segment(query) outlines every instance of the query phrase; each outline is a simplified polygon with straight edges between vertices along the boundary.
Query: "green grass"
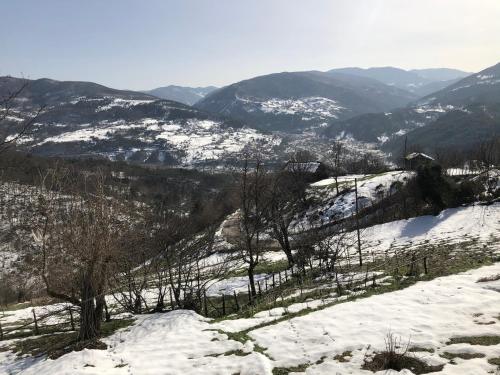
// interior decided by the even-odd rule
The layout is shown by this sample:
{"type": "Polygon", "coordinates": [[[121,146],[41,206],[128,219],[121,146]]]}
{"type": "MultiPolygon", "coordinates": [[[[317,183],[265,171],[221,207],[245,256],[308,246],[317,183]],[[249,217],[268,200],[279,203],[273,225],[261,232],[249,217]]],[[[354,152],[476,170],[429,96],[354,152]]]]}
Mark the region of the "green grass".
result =
{"type": "Polygon", "coordinates": [[[309,362],[308,364],[303,364],[293,367],[277,367],[273,368],[272,373],[274,375],[287,375],[292,372],[304,372],[310,366],[309,362]]]}
{"type": "MultiPolygon", "coordinates": [[[[90,342],[77,342],[78,332],[71,331],[53,334],[49,334],[16,341],[9,349],[20,356],[30,355],[35,357],[40,356],[47,356],[54,359],[74,350],[80,350],[84,348],[101,349],[105,349],[107,346],[98,340],[94,340],[90,342]]],[[[132,318],[127,320],[113,320],[109,322],[103,322],[101,328],[101,338],[109,336],[117,330],[123,328],[130,326],[134,321],[132,318]]]]}
{"type": "Polygon", "coordinates": [[[485,356],[484,354],[480,353],[455,353],[445,352],[439,355],[441,356],[441,357],[449,360],[453,360],[456,358],[460,358],[466,360],[477,358],[484,358],[485,356]]]}
{"type": "Polygon", "coordinates": [[[488,346],[500,344],[500,336],[466,336],[462,337],[455,337],[450,339],[447,343],[447,345],[465,343],[472,345],[488,346]]]}
{"type": "Polygon", "coordinates": [[[494,357],[496,358],[492,358],[488,359],[488,363],[494,365],[498,366],[500,369],[500,357],[494,357]]]}
{"type": "Polygon", "coordinates": [[[412,347],[408,349],[408,352],[426,352],[433,353],[436,351],[432,348],[418,347],[412,347]]]}

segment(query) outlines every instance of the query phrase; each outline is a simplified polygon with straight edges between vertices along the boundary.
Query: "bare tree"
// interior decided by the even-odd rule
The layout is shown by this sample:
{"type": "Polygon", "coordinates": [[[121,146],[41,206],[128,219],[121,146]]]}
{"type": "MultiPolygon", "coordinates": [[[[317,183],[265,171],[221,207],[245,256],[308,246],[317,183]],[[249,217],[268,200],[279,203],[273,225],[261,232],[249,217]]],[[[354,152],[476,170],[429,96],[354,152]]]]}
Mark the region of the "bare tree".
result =
{"type": "Polygon", "coordinates": [[[288,260],[289,266],[293,266],[294,260],[290,239],[290,228],[294,215],[297,211],[299,202],[296,194],[293,194],[293,190],[291,187],[292,181],[287,173],[281,171],[273,174],[269,182],[268,205],[268,209],[266,212],[266,220],[271,228],[271,236],[278,241],[282,250],[285,254],[288,260]]]}
{"type": "Polygon", "coordinates": [[[34,217],[33,230],[39,262],[39,271],[49,296],[68,302],[78,307],[80,311],[80,323],[79,340],[84,341],[93,339],[99,336],[105,303],[105,296],[108,291],[108,277],[113,271],[123,229],[127,224],[123,217],[120,204],[106,195],[103,175],[85,176],[83,184],[87,189],[76,188],[73,180],[75,176],[68,173],[55,170],[45,177],[39,193],[36,216],[34,217]]]}
{"type": "Polygon", "coordinates": [[[19,121],[15,120],[15,121],[10,120],[13,115],[18,113],[15,109],[19,99],[28,86],[30,81],[24,80],[19,86],[0,98],[0,153],[3,152],[27,135],[35,122],[44,109],[43,105],[29,115],[19,121]],[[14,134],[10,134],[8,133],[14,132],[14,134]]]}
{"type": "Polygon", "coordinates": [[[245,157],[242,170],[238,182],[239,202],[240,206],[239,212],[240,233],[238,241],[238,247],[242,259],[247,265],[247,271],[252,295],[256,296],[257,292],[255,286],[254,271],[259,262],[264,249],[262,241],[262,235],[265,229],[265,222],[266,212],[268,208],[266,200],[266,191],[268,187],[268,179],[261,159],[257,157],[252,163],[247,156],[245,157]]]}
{"type": "Polygon", "coordinates": [[[337,196],[339,193],[339,187],[338,180],[338,176],[346,172],[342,167],[343,147],[342,142],[338,141],[333,141],[330,151],[327,158],[329,163],[335,179],[336,190],[337,196]]]}

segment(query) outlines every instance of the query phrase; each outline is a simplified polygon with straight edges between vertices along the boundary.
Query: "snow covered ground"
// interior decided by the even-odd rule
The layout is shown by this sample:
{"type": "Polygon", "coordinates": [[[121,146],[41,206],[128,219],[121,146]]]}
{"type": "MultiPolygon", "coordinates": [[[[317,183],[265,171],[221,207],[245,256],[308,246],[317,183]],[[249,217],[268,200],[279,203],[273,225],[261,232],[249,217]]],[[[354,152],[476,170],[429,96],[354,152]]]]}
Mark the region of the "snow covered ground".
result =
{"type": "Polygon", "coordinates": [[[439,243],[445,243],[449,244],[475,240],[480,244],[500,239],[500,202],[489,206],[478,205],[448,209],[435,216],[430,215],[395,221],[370,227],[363,230],[363,248],[369,249],[370,252],[384,252],[394,248],[406,248],[426,244],[435,245],[439,243]]]}
{"type": "MultiPolygon", "coordinates": [[[[261,133],[254,129],[246,128],[224,128],[220,122],[205,120],[191,119],[184,121],[172,121],[166,122],[151,118],[146,118],[132,122],[119,121],[111,122],[104,121],[98,124],[84,124],[77,127],[71,126],[62,126],[60,134],[39,140],[34,146],[38,147],[51,143],[60,143],[79,142],[90,143],[98,141],[113,141],[117,136],[143,142],[146,150],[167,151],[174,151],[181,155],[181,162],[187,165],[201,161],[212,160],[217,160],[223,156],[238,153],[246,147],[260,147],[265,150],[280,144],[281,140],[278,136],[261,133]]],[[[141,103],[133,103],[129,105],[138,105],[141,103]]]]}
{"type": "MultiPolygon", "coordinates": [[[[219,330],[235,324],[232,320],[212,324],[206,319],[190,311],[175,311],[170,313],[139,316],[132,328],[119,331],[105,340],[108,350],[85,350],[68,354],[56,360],[44,359],[33,360],[16,358],[12,353],[0,350],[0,374],[70,375],[77,374],[222,374],[271,375],[273,367],[288,367],[304,365],[306,374],[373,374],[361,369],[364,360],[384,349],[384,338],[389,331],[411,342],[411,346],[435,351],[422,351],[411,354],[430,364],[444,364],[441,374],[493,374],[496,368],[486,360],[500,356],[500,344],[487,346],[448,343],[454,337],[499,335],[500,281],[476,282],[480,278],[500,273],[500,263],[480,269],[416,284],[403,290],[339,304],[304,315],[249,331],[248,335],[253,341],[235,341],[219,330]],[[467,360],[456,358],[453,365],[446,359],[439,356],[445,352],[458,353],[481,353],[486,357],[467,360]],[[336,356],[349,352],[342,361],[336,356]],[[264,349],[263,354],[257,350],[255,344],[264,349]]],[[[408,370],[403,370],[400,374],[413,374],[408,370]]]]}
{"type": "Polygon", "coordinates": [[[354,179],[358,177],[358,204],[360,209],[364,208],[369,206],[395,191],[397,183],[403,184],[412,176],[413,172],[403,171],[392,171],[390,172],[374,175],[350,175],[339,177],[339,190],[349,189],[337,196],[334,179],[330,178],[313,183],[309,191],[310,195],[316,199],[319,203],[308,209],[303,216],[292,223],[292,226],[300,230],[313,226],[320,226],[355,214],[355,198],[354,179]]]}
{"type": "Polygon", "coordinates": [[[260,108],[263,112],[277,114],[287,114],[294,115],[298,114],[302,115],[302,119],[306,121],[321,119],[325,119],[338,118],[339,113],[340,113],[346,109],[334,100],[322,97],[305,97],[298,99],[279,99],[275,98],[267,100],[263,102],[259,102],[260,108]]]}

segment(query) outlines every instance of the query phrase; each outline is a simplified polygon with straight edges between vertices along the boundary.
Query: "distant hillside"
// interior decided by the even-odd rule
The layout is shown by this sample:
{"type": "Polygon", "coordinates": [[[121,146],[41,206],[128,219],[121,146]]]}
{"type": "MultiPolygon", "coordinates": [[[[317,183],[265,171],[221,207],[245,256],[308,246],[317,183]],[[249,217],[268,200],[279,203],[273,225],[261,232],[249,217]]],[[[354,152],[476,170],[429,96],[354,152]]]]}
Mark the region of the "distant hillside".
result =
{"type": "Polygon", "coordinates": [[[445,106],[443,105],[460,106],[476,103],[495,103],[500,102],[500,63],[499,63],[476,74],[473,74],[437,92],[435,92],[419,100],[416,105],[434,106],[437,105],[445,106]]]}
{"type": "Polygon", "coordinates": [[[391,87],[372,79],[340,73],[325,73],[312,71],[308,72],[277,73],[258,77],[236,83],[220,89],[212,93],[197,103],[196,107],[216,114],[223,115],[242,121],[253,127],[269,130],[275,130],[291,132],[299,132],[308,128],[324,125],[333,120],[341,120],[365,113],[383,111],[407,105],[411,101],[417,99],[413,94],[395,87],[391,87]]]}
{"type": "Polygon", "coordinates": [[[460,79],[467,76],[472,73],[463,72],[459,70],[442,68],[432,69],[416,69],[408,71],[403,69],[392,67],[377,67],[365,69],[354,67],[352,68],[343,68],[330,70],[329,73],[342,73],[360,76],[374,79],[388,85],[397,87],[411,92],[418,96],[424,96],[444,88],[454,83],[460,79]]]}
{"type": "Polygon", "coordinates": [[[361,115],[341,122],[333,123],[324,130],[324,134],[328,137],[349,136],[361,141],[378,143],[387,151],[393,152],[401,148],[402,143],[406,135],[413,143],[417,143],[428,150],[441,146],[470,147],[479,141],[490,138],[500,133],[500,63],[477,73],[467,77],[444,89],[438,91],[413,103],[409,106],[388,112],[361,115]]]}
{"type": "Polygon", "coordinates": [[[63,82],[45,79],[30,81],[9,77],[0,77],[0,98],[28,84],[16,99],[7,119],[0,124],[0,139],[14,137],[20,124],[41,106],[46,107],[28,134],[18,142],[18,147],[29,150],[36,154],[54,156],[98,156],[116,160],[173,165],[190,165],[223,160],[248,147],[257,147],[264,151],[273,147],[276,141],[272,135],[262,133],[254,129],[244,128],[241,123],[225,119],[175,101],[164,100],[139,92],[116,90],[88,82],[63,82]]]}
{"type": "Polygon", "coordinates": [[[193,105],[200,100],[213,91],[218,88],[214,86],[200,87],[185,87],[181,86],[169,85],[170,86],[161,87],[150,90],[144,92],[162,99],[171,100],[175,101],[189,105],[193,105]]]}

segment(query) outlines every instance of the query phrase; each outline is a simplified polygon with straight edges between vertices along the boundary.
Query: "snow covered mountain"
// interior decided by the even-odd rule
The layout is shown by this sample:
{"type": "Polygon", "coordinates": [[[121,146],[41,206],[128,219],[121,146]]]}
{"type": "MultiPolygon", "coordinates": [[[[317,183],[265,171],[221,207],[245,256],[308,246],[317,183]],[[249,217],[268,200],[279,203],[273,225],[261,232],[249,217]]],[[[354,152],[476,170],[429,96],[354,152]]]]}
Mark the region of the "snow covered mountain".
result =
{"type": "Polygon", "coordinates": [[[351,68],[343,68],[330,70],[329,73],[342,73],[365,77],[377,80],[387,85],[397,87],[401,89],[406,90],[418,96],[424,96],[444,88],[471,74],[469,73],[454,69],[439,68],[437,69],[418,69],[408,70],[392,67],[375,67],[365,69],[355,67],[351,68]]]}
{"type": "Polygon", "coordinates": [[[227,86],[212,93],[197,103],[196,107],[216,114],[223,115],[242,121],[253,127],[269,130],[277,130],[289,132],[300,132],[305,129],[324,125],[332,121],[341,120],[365,113],[384,111],[394,108],[404,106],[416,98],[413,94],[395,87],[391,87],[372,79],[340,73],[326,73],[314,71],[308,72],[285,72],[256,77],[227,86]]]}
{"type": "MultiPolygon", "coordinates": [[[[19,146],[37,154],[53,156],[102,156],[112,159],[173,165],[191,165],[216,161],[230,157],[248,147],[258,147],[264,151],[272,149],[280,141],[277,137],[244,127],[239,123],[221,118],[177,102],[164,100],[143,93],[116,90],[86,82],[62,82],[44,79],[27,82],[27,86],[21,91],[0,130],[0,138],[12,139],[23,120],[30,117],[37,108],[45,106],[43,113],[37,118],[29,133],[17,142],[19,146]]],[[[22,86],[25,80],[3,76],[0,80],[0,96],[4,96],[22,86]]]]}
{"type": "Polygon", "coordinates": [[[152,95],[162,99],[170,100],[179,102],[184,104],[191,105],[195,104],[197,102],[213,91],[214,91],[218,88],[214,86],[200,87],[188,87],[172,85],[168,85],[170,86],[160,87],[146,91],[144,93],[152,95]]]}

